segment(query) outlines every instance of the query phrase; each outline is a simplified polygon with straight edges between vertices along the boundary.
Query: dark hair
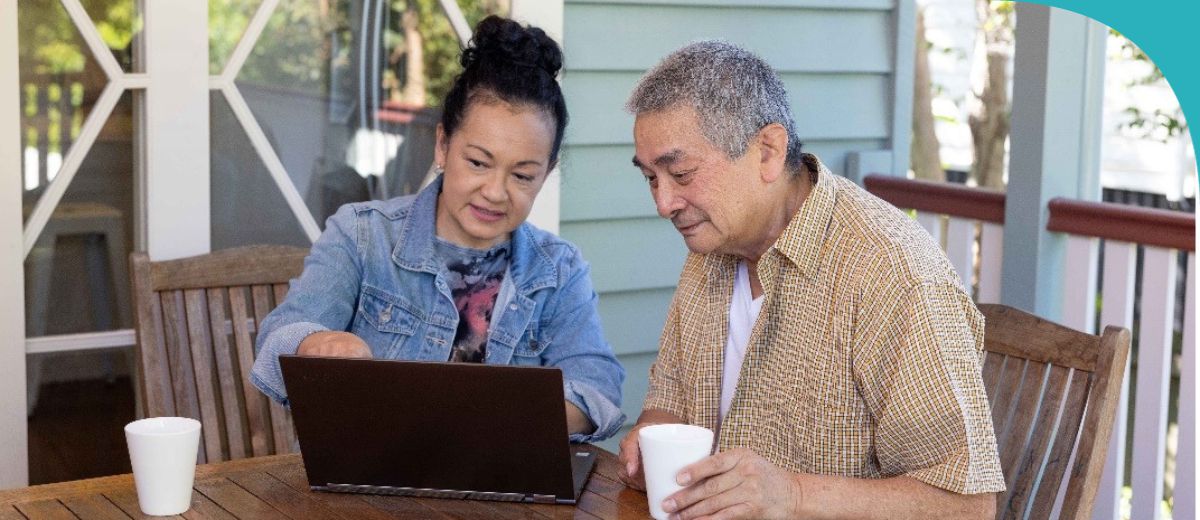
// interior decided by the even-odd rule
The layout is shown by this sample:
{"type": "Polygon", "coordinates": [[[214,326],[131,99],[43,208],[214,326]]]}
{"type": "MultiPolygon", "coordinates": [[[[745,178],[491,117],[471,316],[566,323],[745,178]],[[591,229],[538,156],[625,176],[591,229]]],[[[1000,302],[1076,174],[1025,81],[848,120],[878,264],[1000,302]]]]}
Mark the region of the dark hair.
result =
{"type": "Polygon", "coordinates": [[[492,15],[484,19],[476,26],[471,40],[461,57],[463,72],[457,76],[444,102],[442,124],[445,133],[449,138],[461,123],[470,105],[478,95],[493,96],[513,105],[530,105],[544,110],[555,119],[556,131],[550,158],[552,162],[557,158],[568,119],[566,104],[560,87],[555,78],[562,65],[563,57],[561,49],[543,30],[535,27],[525,27],[512,20],[492,15]]]}

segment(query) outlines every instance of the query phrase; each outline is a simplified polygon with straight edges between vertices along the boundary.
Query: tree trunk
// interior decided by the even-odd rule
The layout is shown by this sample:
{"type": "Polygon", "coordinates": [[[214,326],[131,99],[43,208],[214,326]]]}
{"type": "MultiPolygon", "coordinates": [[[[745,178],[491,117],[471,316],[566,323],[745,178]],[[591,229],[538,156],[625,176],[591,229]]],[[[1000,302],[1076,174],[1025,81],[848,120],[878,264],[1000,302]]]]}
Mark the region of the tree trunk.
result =
{"type": "Polygon", "coordinates": [[[415,0],[409,0],[402,16],[401,22],[404,33],[406,58],[405,81],[402,96],[403,102],[411,105],[424,106],[426,102],[426,81],[423,51],[423,40],[418,25],[419,19],[415,0]]]}
{"type": "Polygon", "coordinates": [[[945,182],[946,176],[941,164],[939,150],[940,144],[935,131],[935,122],[932,110],[932,84],[929,63],[929,44],[925,36],[924,9],[920,8],[917,13],[914,77],[914,95],[912,121],[913,130],[910,154],[911,167],[917,179],[945,182]]]}
{"type": "Polygon", "coordinates": [[[976,42],[974,83],[975,87],[975,98],[968,121],[972,134],[974,157],[971,175],[981,187],[1003,190],[1005,186],[1003,177],[1005,170],[1005,144],[1008,136],[1010,111],[1007,89],[1008,81],[1007,71],[1012,43],[1011,17],[994,11],[987,0],[977,0],[976,5],[980,24],[979,35],[976,42]]]}

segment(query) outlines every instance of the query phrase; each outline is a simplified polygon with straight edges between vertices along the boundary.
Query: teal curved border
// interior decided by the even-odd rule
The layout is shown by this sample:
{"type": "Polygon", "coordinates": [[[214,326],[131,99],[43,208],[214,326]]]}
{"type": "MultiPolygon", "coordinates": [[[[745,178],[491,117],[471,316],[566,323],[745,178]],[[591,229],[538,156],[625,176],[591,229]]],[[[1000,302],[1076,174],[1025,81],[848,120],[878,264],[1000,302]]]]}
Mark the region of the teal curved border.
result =
{"type": "MultiPolygon", "coordinates": [[[[1194,116],[1200,113],[1200,2],[1193,0],[1151,0],[1139,2],[1108,0],[1027,0],[1036,3],[1061,8],[1087,16],[1117,30],[1139,46],[1162,71],[1180,103],[1187,121],[1200,121],[1194,116]]],[[[1191,135],[1195,149],[1200,151],[1200,133],[1193,129],[1191,135]]]]}

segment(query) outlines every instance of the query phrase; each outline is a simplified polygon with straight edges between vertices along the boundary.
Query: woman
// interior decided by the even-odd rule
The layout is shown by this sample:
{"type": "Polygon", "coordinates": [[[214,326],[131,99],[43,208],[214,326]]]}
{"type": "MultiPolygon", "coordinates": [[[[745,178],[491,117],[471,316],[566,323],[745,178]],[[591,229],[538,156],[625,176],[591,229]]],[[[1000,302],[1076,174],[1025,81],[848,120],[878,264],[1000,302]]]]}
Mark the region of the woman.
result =
{"type": "MultiPolygon", "coordinates": [[[[262,322],[251,382],[272,399],[287,404],[278,358],[281,354],[553,366],[562,369],[569,431],[574,442],[591,442],[612,436],[621,425],[620,388],[625,373],[603,338],[588,266],[574,246],[525,222],[537,194],[556,163],[568,116],[556,75],[562,64],[562,51],[542,30],[493,16],[481,21],[461,59],[464,69],[447,96],[437,134],[435,161],[438,179],[415,196],[345,205],[332,216],[306,261],[303,274],[292,283],[286,300],[262,322]]],[[[447,392],[454,392],[454,381],[446,381],[447,392]]]]}

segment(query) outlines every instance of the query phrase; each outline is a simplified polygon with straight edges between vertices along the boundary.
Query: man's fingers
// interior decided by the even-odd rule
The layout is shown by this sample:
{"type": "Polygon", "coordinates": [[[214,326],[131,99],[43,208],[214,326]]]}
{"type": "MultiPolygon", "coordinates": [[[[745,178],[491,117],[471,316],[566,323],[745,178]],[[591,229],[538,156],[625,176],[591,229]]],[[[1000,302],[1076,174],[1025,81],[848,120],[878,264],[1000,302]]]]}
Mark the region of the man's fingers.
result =
{"type": "Polygon", "coordinates": [[[697,520],[731,520],[747,518],[751,518],[754,511],[747,503],[736,503],[709,516],[703,517],[697,520]]]}
{"type": "Polygon", "coordinates": [[[622,447],[624,468],[627,474],[631,476],[636,475],[640,469],[640,446],[635,436],[627,443],[623,443],[622,447]]]}
{"type": "Polygon", "coordinates": [[[640,449],[637,434],[637,430],[635,427],[622,441],[619,446],[619,453],[618,457],[620,464],[618,475],[622,482],[627,486],[634,489],[641,490],[645,489],[641,476],[640,457],[640,449]]]}
{"type": "Polygon", "coordinates": [[[704,479],[727,472],[733,469],[744,456],[743,450],[731,450],[707,457],[682,469],[676,476],[677,482],[681,485],[686,486],[704,479]]]}
{"type": "Polygon", "coordinates": [[[719,510],[733,503],[729,497],[740,484],[741,480],[738,476],[732,473],[724,473],[698,482],[675,493],[664,500],[664,510],[670,511],[693,510],[700,511],[684,517],[686,518],[705,515],[719,510]],[[719,497],[725,497],[719,500],[715,500],[719,497]]]}

